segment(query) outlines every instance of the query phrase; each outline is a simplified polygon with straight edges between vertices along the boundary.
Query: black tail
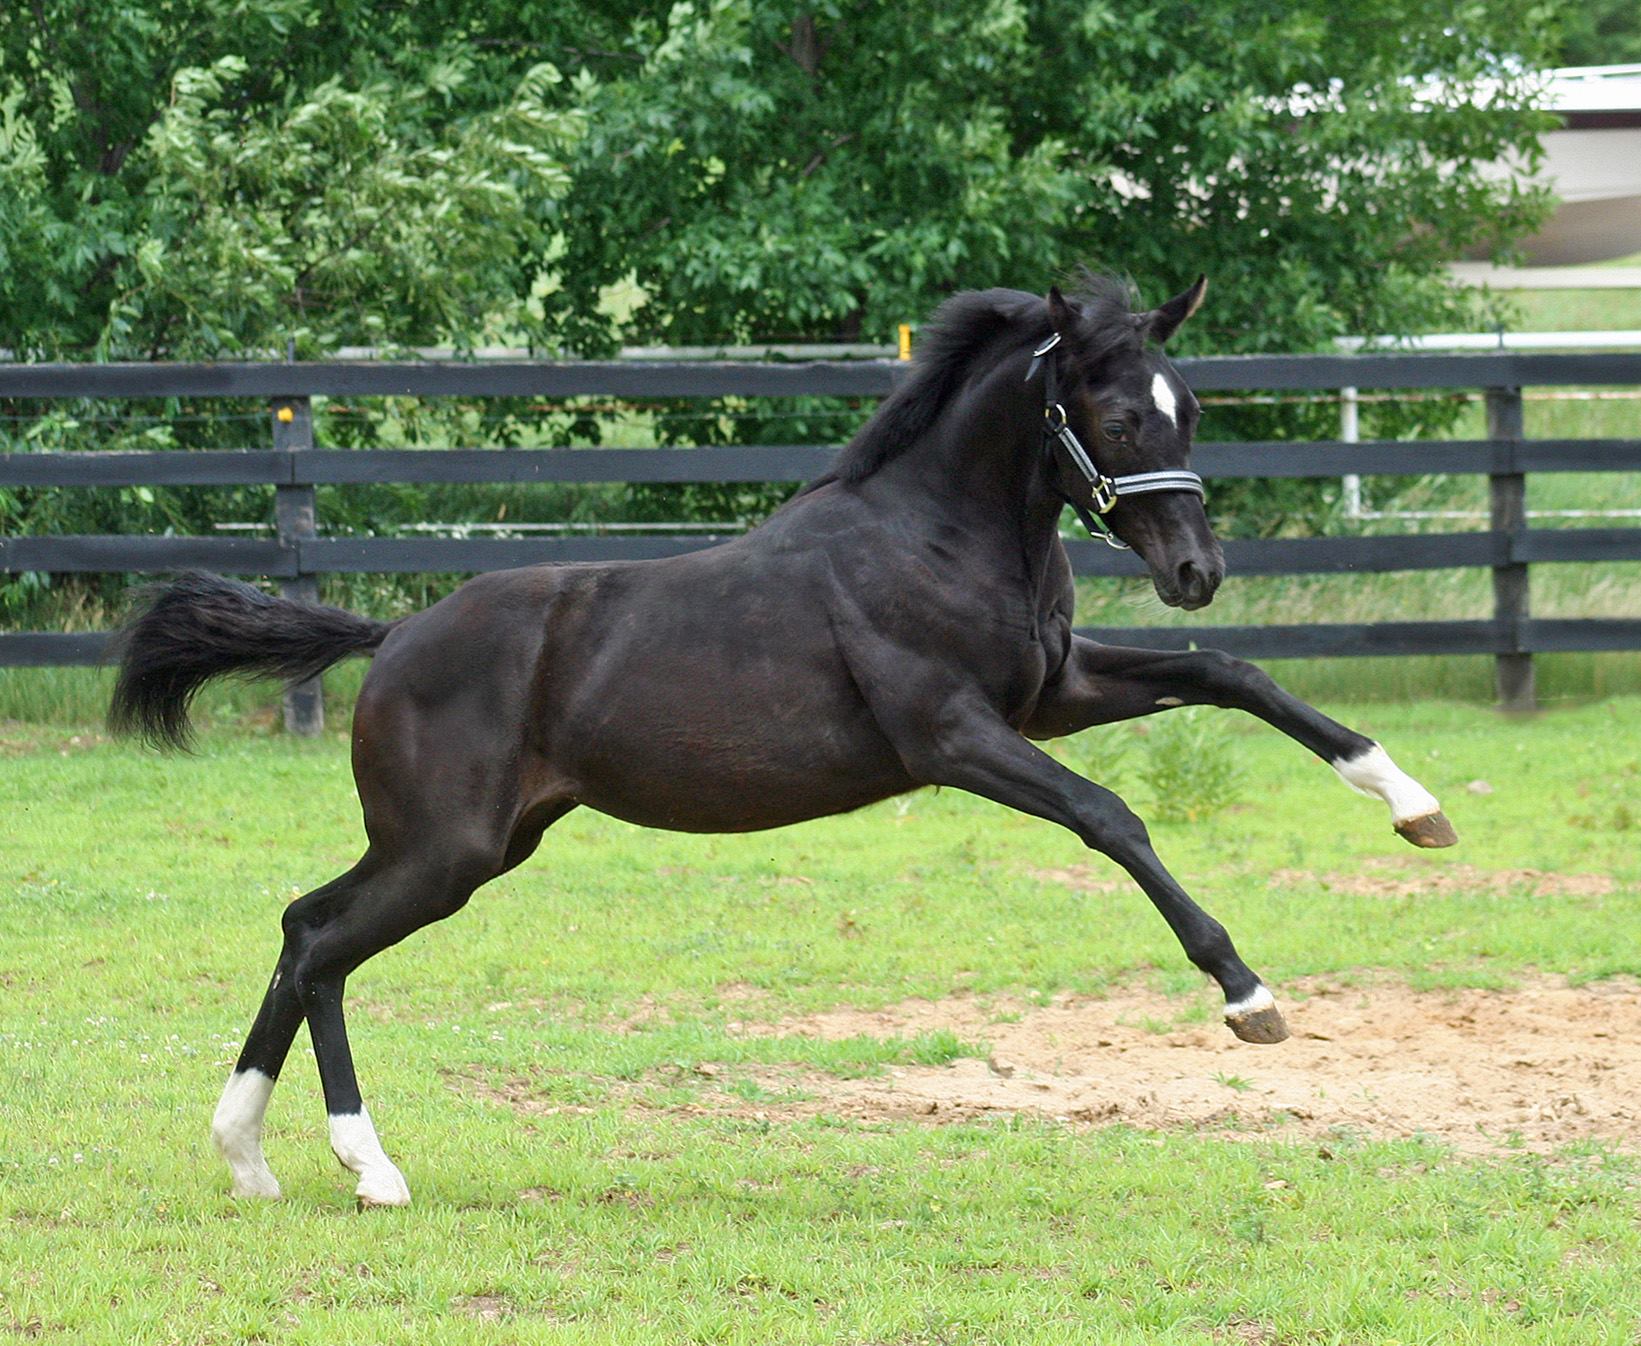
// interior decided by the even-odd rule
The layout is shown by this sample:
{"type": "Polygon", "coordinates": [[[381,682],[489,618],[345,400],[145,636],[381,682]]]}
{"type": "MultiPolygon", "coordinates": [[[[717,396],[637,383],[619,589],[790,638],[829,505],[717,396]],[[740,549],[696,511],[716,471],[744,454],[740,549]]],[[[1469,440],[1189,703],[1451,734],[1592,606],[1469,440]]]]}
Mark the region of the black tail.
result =
{"type": "Polygon", "coordinates": [[[347,655],[375,650],[393,626],[335,608],[274,598],[251,586],[210,574],[190,573],[155,589],[145,607],[120,630],[110,650],[120,666],[107,721],[113,734],[138,734],[154,747],[188,748],[191,735],[187,709],[203,684],[220,675],[272,676],[296,683],[315,676],[347,655]]]}

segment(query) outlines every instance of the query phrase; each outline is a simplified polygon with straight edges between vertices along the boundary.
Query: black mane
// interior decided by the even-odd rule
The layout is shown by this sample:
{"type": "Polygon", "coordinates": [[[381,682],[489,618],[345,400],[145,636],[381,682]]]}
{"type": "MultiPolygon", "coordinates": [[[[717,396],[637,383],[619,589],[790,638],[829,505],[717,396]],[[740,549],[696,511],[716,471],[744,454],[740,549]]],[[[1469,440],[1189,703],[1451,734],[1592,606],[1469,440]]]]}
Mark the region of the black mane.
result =
{"type": "MultiPolygon", "coordinates": [[[[976,374],[992,367],[981,359],[991,351],[999,358],[1028,343],[1044,340],[1053,332],[1047,304],[1041,296],[1009,289],[961,292],[943,303],[922,334],[911,376],[885,399],[873,416],[844,449],[824,480],[859,481],[873,474],[926,433],[961,386],[976,374]]],[[[1071,301],[1080,318],[1077,332],[1065,334],[1085,360],[1095,364],[1122,350],[1138,352],[1143,341],[1133,321],[1133,290],[1124,280],[1083,271],[1071,301]]]]}

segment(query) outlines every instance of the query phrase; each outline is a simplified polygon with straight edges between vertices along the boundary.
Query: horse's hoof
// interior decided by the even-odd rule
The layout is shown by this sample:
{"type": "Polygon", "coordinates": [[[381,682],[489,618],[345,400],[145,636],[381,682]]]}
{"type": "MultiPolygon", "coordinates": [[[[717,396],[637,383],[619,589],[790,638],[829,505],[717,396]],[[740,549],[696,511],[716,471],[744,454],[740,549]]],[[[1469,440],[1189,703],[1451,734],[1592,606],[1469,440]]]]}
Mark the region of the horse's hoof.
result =
{"type": "Polygon", "coordinates": [[[1458,839],[1455,829],[1443,813],[1439,811],[1431,814],[1394,823],[1395,831],[1411,844],[1423,848],[1443,848],[1455,845],[1458,839]]]}
{"type": "Polygon", "coordinates": [[[232,1183],[231,1194],[233,1198],[241,1200],[253,1200],[276,1201],[282,1199],[282,1192],[278,1183],[271,1173],[264,1170],[262,1174],[253,1176],[245,1175],[235,1175],[232,1183]]]}
{"type": "Polygon", "coordinates": [[[1290,1035],[1281,1013],[1274,1006],[1235,1017],[1227,1016],[1226,1022],[1236,1036],[1243,1041],[1258,1044],[1275,1044],[1287,1040],[1290,1035]]]}
{"type": "Polygon", "coordinates": [[[390,1165],[383,1169],[370,1170],[362,1175],[355,1194],[358,1210],[362,1212],[375,1207],[399,1207],[408,1206],[411,1200],[408,1184],[396,1167],[390,1165]]]}
{"type": "Polygon", "coordinates": [[[1289,1037],[1288,1028],[1268,989],[1260,985],[1255,993],[1244,1000],[1226,1007],[1225,1023],[1240,1040],[1257,1044],[1273,1044],[1282,1042],[1289,1037]]]}

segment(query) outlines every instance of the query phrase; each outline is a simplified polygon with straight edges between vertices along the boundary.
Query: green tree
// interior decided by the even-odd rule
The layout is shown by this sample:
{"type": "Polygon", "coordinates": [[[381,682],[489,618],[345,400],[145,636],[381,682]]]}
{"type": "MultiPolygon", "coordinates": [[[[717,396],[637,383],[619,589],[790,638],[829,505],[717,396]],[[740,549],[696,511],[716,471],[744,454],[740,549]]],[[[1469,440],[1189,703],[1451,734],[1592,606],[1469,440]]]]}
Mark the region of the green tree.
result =
{"type": "MultiPolygon", "coordinates": [[[[1106,0],[984,0],[948,7],[814,3],[797,9],[745,0],[705,0],[634,22],[626,41],[640,66],[587,87],[588,132],[577,147],[566,201],[558,333],[571,346],[608,349],[617,337],[596,314],[596,295],[627,278],[646,296],[621,333],[643,341],[863,337],[883,341],[957,287],[1006,284],[1041,291],[1079,260],[1130,274],[1149,298],[1174,293],[1200,269],[1212,277],[1208,306],[1182,333],[1180,351],[1324,350],[1337,335],[1456,327],[1478,320],[1476,300],[1448,284],[1444,263],[1477,244],[1501,253],[1546,211],[1545,196],[1486,167],[1509,152],[1534,163],[1545,118],[1534,110],[1535,77],[1554,33],[1549,8],[1532,0],[1429,6],[1403,0],[1340,7],[1331,0],[1215,0],[1183,5],[1117,5],[1106,0]]],[[[1218,490],[1215,504],[1264,531],[1315,520],[1322,503],[1314,484],[1260,486],[1257,518],[1248,488],[1218,490]]],[[[1326,434],[1331,411],[1290,405],[1216,413],[1213,433],[1230,438],[1326,434]]],[[[1405,409],[1383,429],[1427,428],[1448,413],[1429,404],[1405,409]]],[[[750,442],[781,434],[781,422],[738,418],[731,432],[750,442]]]]}
{"type": "MultiPolygon", "coordinates": [[[[349,0],[36,0],[0,7],[0,344],[31,357],[214,357],[271,350],[523,340],[546,352],[606,355],[623,341],[857,338],[885,341],[956,288],[1008,284],[1040,291],[1080,261],[1129,273],[1153,299],[1207,271],[1209,306],[1182,332],[1181,351],[1317,350],[1342,333],[1420,330],[1474,322],[1476,300],[1446,284],[1444,262],[1478,244],[1501,255],[1544,214],[1545,198],[1486,167],[1508,155],[1536,159],[1535,70],[1556,50],[1555,8],[1539,0],[1463,0],[1434,8],[1407,0],[1219,0],[1118,6],[1111,0],[981,0],[954,6],[887,6],[856,0],[696,0],[666,9],[602,0],[441,0],[390,8],[349,0]]],[[[0,425],[8,447],[260,443],[265,423],[189,421],[189,408],[153,407],[105,424],[83,406],[0,425]]],[[[662,442],[837,440],[869,409],[813,400],[796,405],[661,407],[653,425],[662,442]]],[[[199,494],[85,498],[101,526],[200,528],[215,508],[266,509],[266,502],[199,494]]],[[[384,413],[325,432],[360,443],[392,426],[517,439],[534,433],[523,416],[484,419],[462,408],[384,413]]],[[[1219,436],[1316,435],[1329,429],[1329,410],[1284,405],[1215,414],[1219,436]]],[[[1246,492],[1217,491],[1215,505],[1242,529],[1315,521],[1314,490],[1263,491],[1258,518],[1246,492]]],[[[633,492],[624,507],[642,518],[689,507],[753,517],[781,492],[633,492]]],[[[24,493],[0,499],[5,528],[86,527],[76,505],[24,493]]],[[[412,516],[426,498],[411,491],[375,497],[373,526],[412,516]]],[[[555,425],[573,443],[605,433],[585,409],[566,408],[555,425]]],[[[1440,412],[1423,403],[1386,426],[1427,426],[1440,412]]]]}
{"type": "Polygon", "coordinates": [[[291,338],[309,355],[344,342],[471,343],[516,325],[555,238],[554,205],[568,183],[563,162],[580,128],[575,100],[552,65],[509,56],[503,69],[459,33],[434,43],[431,23],[419,30],[391,21],[373,32],[369,7],[286,0],[249,6],[225,0],[170,4],[40,2],[0,16],[0,200],[0,343],[27,352],[175,358],[283,348],[291,338]]]}
{"type": "Polygon", "coordinates": [[[1631,0],[1575,0],[1565,6],[1562,19],[1562,36],[1556,56],[1559,65],[1584,66],[1641,63],[1641,9],[1631,0]]]}
{"type": "Polygon", "coordinates": [[[562,321],[576,332],[600,288],[633,276],[648,297],[627,328],[632,337],[680,341],[867,334],[881,341],[957,287],[1006,283],[1040,290],[1078,260],[1129,271],[1149,294],[1175,290],[1198,269],[1214,278],[1210,309],[1186,330],[1199,350],[1311,349],[1344,332],[1403,330],[1461,319],[1469,300],[1446,284],[1443,263],[1475,244],[1505,249],[1545,209],[1543,197],[1483,170],[1505,152],[1536,153],[1535,79],[1553,31],[1548,7],[1532,0],[1431,7],[1404,0],[1340,7],[1327,0],[1219,0],[1185,5],[1120,6],[1100,0],[994,0],[937,8],[829,3],[793,8],[745,0],[704,0],[634,24],[626,41],[642,65],[587,88],[588,131],[576,152],[565,212],[562,321]]]}
{"type": "Polygon", "coordinates": [[[1152,294],[1206,269],[1215,283],[1210,309],[1186,331],[1199,349],[1303,349],[1345,331],[1396,330],[1459,320],[1468,301],[1443,284],[1441,263],[1476,243],[1504,248],[1542,212],[1543,200],[1482,166],[1536,144],[1533,71],[1555,48],[1554,7],[1539,0],[1455,3],[1216,0],[1135,8],[1098,0],[986,0],[950,7],[718,0],[655,6],[454,0],[384,10],[355,0],[40,0],[0,9],[0,343],[29,350],[180,351],[187,343],[265,345],[271,329],[309,329],[318,344],[377,332],[414,342],[477,340],[509,324],[547,347],[601,353],[619,341],[889,336],[955,288],[984,283],[1040,288],[1080,260],[1128,271],[1152,294]],[[635,280],[645,299],[617,329],[600,302],[610,286],[635,280]]]}
{"type": "MultiPolygon", "coordinates": [[[[412,12],[315,0],[131,2],[127,0],[39,0],[0,9],[0,344],[31,357],[218,358],[280,352],[314,357],[343,344],[470,346],[488,340],[518,340],[537,302],[557,236],[556,203],[569,184],[565,164],[581,128],[580,96],[565,85],[542,43],[496,40],[484,6],[416,6],[412,12]]],[[[267,444],[266,407],[213,404],[27,405],[0,419],[0,449],[253,447],[267,444]]],[[[266,521],[272,512],[267,491],[249,490],[0,492],[0,531],[207,531],[217,519],[266,521]]],[[[326,429],[336,441],[369,442],[414,423],[426,442],[453,442],[472,410],[440,402],[423,414],[379,407],[326,429]]],[[[327,516],[330,523],[371,529],[424,515],[426,490],[354,492],[327,516]]],[[[45,576],[0,584],[0,606],[37,607],[45,576]]],[[[553,31],[540,5],[504,18],[507,33],[523,20],[553,31]]]]}

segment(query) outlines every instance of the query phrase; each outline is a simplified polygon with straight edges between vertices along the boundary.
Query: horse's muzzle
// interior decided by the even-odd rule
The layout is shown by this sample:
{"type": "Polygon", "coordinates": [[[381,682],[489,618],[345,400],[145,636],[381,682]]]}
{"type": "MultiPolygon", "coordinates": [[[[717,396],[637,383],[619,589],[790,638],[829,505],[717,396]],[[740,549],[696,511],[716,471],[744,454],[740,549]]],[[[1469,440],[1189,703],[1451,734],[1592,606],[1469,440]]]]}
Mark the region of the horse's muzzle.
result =
{"type": "Polygon", "coordinates": [[[1224,576],[1223,565],[1211,563],[1203,564],[1194,559],[1187,559],[1178,563],[1170,575],[1160,571],[1153,571],[1153,582],[1159,597],[1165,604],[1191,611],[1206,607],[1211,601],[1224,576]]]}

